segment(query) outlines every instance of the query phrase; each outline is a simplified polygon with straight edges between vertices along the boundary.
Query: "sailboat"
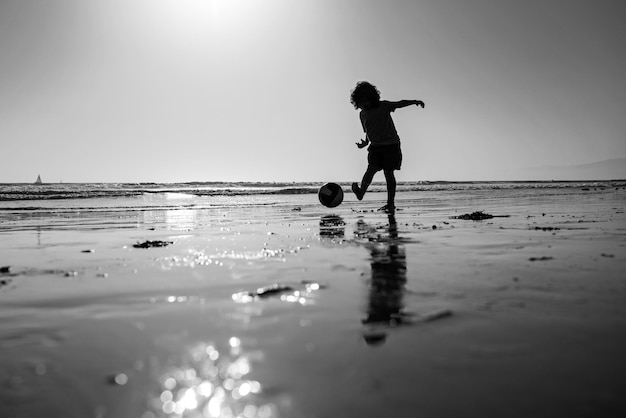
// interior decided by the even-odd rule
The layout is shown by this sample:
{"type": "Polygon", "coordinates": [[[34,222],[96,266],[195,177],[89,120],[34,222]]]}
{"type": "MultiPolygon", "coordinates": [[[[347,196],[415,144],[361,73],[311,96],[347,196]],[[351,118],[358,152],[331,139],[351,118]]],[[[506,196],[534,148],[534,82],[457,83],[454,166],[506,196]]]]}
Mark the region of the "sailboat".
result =
{"type": "Polygon", "coordinates": [[[42,181],[40,176],[39,174],[34,184],[40,185],[41,183],[42,185],[42,181]]]}

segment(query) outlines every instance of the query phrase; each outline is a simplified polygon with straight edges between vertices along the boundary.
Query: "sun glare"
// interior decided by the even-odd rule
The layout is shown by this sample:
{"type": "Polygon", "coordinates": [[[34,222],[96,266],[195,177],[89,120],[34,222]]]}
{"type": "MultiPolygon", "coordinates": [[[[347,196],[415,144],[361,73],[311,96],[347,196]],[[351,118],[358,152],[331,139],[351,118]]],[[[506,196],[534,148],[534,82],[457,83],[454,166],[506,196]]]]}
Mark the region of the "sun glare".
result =
{"type": "Polygon", "coordinates": [[[245,19],[249,18],[259,11],[260,0],[162,0],[157,4],[171,17],[186,19],[189,24],[199,20],[205,22],[210,21],[218,24],[224,20],[229,21],[245,19]]]}
{"type": "Polygon", "coordinates": [[[227,44],[231,42],[250,37],[264,19],[270,16],[270,2],[259,0],[162,0],[142,3],[143,15],[152,16],[153,32],[170,41],[182,40],[183,43],[191,45],[204,42],[208,39],[227,44]]]}

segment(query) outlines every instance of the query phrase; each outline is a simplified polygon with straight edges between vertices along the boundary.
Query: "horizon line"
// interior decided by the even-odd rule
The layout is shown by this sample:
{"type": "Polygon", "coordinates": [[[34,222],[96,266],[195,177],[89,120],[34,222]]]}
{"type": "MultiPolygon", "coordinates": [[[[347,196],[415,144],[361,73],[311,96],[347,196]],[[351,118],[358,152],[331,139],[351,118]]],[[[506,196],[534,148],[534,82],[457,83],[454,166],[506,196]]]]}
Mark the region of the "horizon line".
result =
{"type": "MultiPolygon", "coordinates": [[[[263,181],[238,180],[234,181],[226,180],[213,180],[205,181],[192,180],[188,181],[165,181],[161,182],[157,181],[94,181],[44,182],[40,183],[30,182],[0,182],[0,186],[7,185],[55,185],[64,184],[68,185],[77,184],[127,184],[146,185],[169,184],[173,185],[180,184],[249,184],[253,185],[266,184],[295,184],[336,183],[351,184],[354,180],[338,180],[334,181],[320,180],[292,181],[271,180],[263,181]]],[[[572,179],[512,180],[398,180],[397,184],[408,183],[565,183],[588,182],[626,182],[626,178],[622,179],[618,178],[610,179],[593,179],[572,179]]],[[[373,184],[385,184],[385,180],[371,182],[373,184]]]]}

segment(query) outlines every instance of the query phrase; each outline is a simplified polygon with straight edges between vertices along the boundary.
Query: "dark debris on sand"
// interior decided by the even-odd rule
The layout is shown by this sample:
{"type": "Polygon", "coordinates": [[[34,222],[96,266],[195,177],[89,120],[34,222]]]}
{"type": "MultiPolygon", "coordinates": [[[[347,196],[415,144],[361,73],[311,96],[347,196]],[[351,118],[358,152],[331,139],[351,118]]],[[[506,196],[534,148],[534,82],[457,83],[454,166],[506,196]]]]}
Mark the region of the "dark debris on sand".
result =
{"type": "Polygon", "coordinates": [[[285,292],[293,291],[294,290],[291,286],[278,284],[273,284],[268,286],[260,288],[253,292],[249,292],[250,296],[254,296],[262,298],[267,297],[285,292]]]}
{"type": "Polygon", "coordinates": [[[561,229],[557,227],[538,227],[538,226],[534,228],[535,230],[548,231],[557,231],[561,229]]]}
{"type": "Polygon", "coordinates": [[[554,258],[550,256],[544,256],[540,257],[533,257],[529,258],[529,261],[533,262],[536,261],[546,261],[553,260],[554,258]]]}
{"type": "Polygon", "coordinates": [[[141,243],[139,243],[139,242],[133,245],[134,248],[144,248],[163,247],[167,246],[174,243],[172,241],[150,240],[149,240],[147,240],[141,243]]]}
{"type": "Polygon", "coordinates": [[[476,211],[470,214],[465,214],[451,217],[451,219],[473,220],[475,221],[495,218],[496,217],[510,217],[510,215],[493,215],[486,213],[483,212],[485,211],[476,211]]]}
{"type": "Polygon", "coordinates": [[[294,290],[291,286],[278,284],[274,284],[259,288],[253,291],[247,291],[236,293],[232,298],[240,299],[244,298],[261,299],[267,298],[271,296],[278,295],[286,292],[290,292],[294,290]]]}
{"type": "Polygon", "coordinates": [[[300,283],[306,287],[299,290],[291,286],[282,284],[275,283],[270,285],[258,288],[252,291],[246,291],[237,293],[234,295],[237,299],[242,298],[264,299],[269,297],[282,295],[284,293],[299,291],[305,292],[311,290],[327,289],[327,285],[316,282],[304,280],[300,283]]]}

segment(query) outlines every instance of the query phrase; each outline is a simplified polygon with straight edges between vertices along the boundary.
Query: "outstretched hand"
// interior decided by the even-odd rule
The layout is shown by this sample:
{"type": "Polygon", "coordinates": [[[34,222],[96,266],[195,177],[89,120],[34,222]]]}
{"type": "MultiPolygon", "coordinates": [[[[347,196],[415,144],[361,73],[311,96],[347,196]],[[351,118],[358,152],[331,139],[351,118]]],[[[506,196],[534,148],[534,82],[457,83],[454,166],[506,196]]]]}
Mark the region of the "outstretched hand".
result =
{"type": "Polygon", "coordinates": [[[415,100],[414,102],[416,106],[424,108],[425,105],[423,101],[419,100],[415,100]]]}
{"type": "Polygon", "coordinates": [[[356,143],[357,147],[360,149],[364,148],[365,147],[369,144],[369,140],[367,139],[361,139],[361,141],[356,143]]]}

